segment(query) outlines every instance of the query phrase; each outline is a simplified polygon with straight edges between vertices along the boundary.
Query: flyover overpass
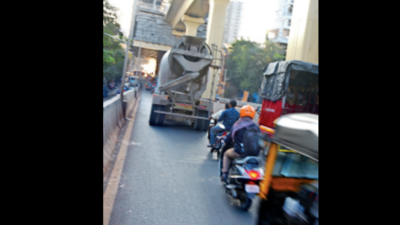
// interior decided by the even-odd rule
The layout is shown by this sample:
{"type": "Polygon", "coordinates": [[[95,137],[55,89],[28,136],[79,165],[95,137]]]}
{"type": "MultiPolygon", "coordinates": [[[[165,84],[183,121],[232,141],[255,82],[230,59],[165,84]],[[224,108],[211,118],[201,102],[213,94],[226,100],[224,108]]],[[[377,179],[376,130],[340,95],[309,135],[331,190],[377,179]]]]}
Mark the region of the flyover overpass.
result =
{"type": "MultiPolygon", "coordinates": [[[[132,50],[137,57],[140,47],[140,55],[157,59],[157,66],[156,71],[158,71],[160,61],[165,52],[173,47],[177,43],[181,36],[185,35],[205,37],[207,45],[216,44],[220,50],[222,48],[226,11],[227,7],[230,0],[173,0],[170,4],[163,0],[140,0],[138,10],[135,20],[134,42],[132,50]],[[208,19],[206,31],[204,29],[205,19],[206,15],[208,19]]],[[[291,33],[287,50],[286,60],[299,60],[318,64],[318,0],[296,0],[294,3],[292,19],[291,33]]],[[[210,98],[212,82],[215,85],[213,93],[216,93],[218,82],[212,80],[212,75],[215,71],[211,70],[208,78],[209,82],[202,98],[210,98]]]]}

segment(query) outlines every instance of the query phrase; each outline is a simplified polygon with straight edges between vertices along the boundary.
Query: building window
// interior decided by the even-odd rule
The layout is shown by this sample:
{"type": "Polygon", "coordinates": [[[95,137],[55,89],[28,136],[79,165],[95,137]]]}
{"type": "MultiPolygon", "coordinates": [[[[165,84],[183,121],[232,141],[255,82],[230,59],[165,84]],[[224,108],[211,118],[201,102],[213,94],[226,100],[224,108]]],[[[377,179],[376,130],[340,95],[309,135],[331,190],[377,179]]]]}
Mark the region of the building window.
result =
{"type": "Polygon", "coordinates": [[[289,28],[291,25],[291,20],[289,18],[288,23],[289,28]]]}

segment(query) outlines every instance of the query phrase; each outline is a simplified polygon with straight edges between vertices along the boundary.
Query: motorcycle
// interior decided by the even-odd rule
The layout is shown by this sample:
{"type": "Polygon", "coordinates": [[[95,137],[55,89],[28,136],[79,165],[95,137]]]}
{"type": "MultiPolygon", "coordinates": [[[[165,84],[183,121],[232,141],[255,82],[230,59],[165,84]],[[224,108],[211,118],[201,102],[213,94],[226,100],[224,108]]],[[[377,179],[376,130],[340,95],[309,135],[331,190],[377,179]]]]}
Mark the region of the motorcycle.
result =
{"type": "MultiPolygon", "coordinates": [[[[239,200],[240,204],[240,209],[246,211],[250,208],[253,198],[260,192],[259,183],[263,180],[264,174],[261,158],[253,156],[249,156],[244,158],[237,158],[232,161],[229,169],[228,175],[227,182],[221,182],[229,196],[236,200],[239,200]]],[[[219,176],[222,177],[222,165],[223,155],[225,151],[232,147],[232,143],[229,147],[224,142],[221,151],[218,155],[219,167],[219,176]]]]}
{"type": "Polygon", "coordinates": [[[153,82],[151,88],[151,93],[153,94],[155,90],[156,86],[156,84],[157,83],[153,82]]]}

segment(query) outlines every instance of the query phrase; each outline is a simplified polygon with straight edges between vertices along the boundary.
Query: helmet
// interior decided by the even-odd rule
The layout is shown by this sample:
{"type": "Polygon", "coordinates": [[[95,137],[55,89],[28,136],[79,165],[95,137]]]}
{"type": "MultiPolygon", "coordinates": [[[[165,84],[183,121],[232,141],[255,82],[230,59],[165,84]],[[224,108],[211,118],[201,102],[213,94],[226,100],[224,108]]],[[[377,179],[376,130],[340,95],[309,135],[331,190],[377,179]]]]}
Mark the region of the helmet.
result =
{"type": "Polygon", "coordinates": [[[255,115],[256,111],[251,105],[247,105],[243,106],[240,110],[240,117],[245,117],[247,116],[253,119],[255,115]]]}

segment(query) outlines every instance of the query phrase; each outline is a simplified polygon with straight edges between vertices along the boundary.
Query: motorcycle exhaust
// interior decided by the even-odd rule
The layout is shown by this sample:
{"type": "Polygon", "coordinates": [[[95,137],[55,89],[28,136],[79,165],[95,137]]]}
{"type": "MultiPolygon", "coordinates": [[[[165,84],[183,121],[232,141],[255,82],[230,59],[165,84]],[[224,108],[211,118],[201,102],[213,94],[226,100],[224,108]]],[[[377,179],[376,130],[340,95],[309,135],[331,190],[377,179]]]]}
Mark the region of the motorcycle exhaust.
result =
{"type": "Polygon", "coordinates": [[[233,199],[237,199],[237,194],[235,190],[236,189],[231,189],[227,188],[226,191],[228,195],[229,196],[233,198],[233,199]]]}

